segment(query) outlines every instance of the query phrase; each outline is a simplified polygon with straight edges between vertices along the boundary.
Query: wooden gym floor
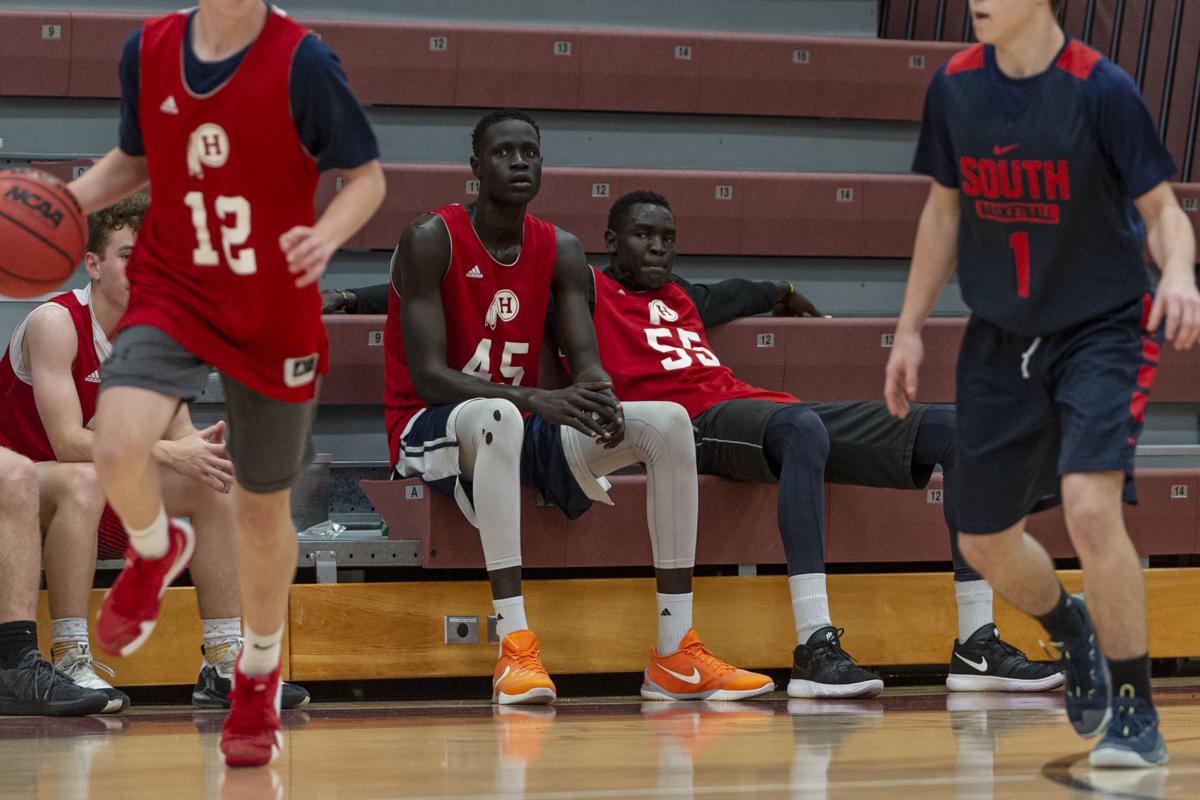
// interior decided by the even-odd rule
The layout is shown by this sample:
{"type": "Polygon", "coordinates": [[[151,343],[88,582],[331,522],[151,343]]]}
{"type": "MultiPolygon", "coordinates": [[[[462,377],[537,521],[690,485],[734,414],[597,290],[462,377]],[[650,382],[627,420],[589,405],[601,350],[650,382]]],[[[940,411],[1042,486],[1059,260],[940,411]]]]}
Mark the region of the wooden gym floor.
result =
{"type": "Polygon", "coordinates": [[[872,701],[798,701],[777,693],[765,699],[740,703],[643,703],[633,698],[563,700],[553,707],[493,707],[485,703],[391,703],[319,704],[284,714],[285,750],[270,768],[225,770],[216,748],[222,714],[174,707],[141,707],[117,716],[72,719],[0,718],[0,797],[90,800],[141,798],[252,800],[275,798],[528,798],[535,800],[752,797],[815,800],[936,799],[991,800],[1200,798],[1200,684],[1193,677],[1155,684],[1172,761],[1166,769],[1108,773],[1091,770],[1085,761],[1090,744],[1073,736],[1061,707],[1061,695],[948,694],[934,689],[895,689],[872,701]]]}

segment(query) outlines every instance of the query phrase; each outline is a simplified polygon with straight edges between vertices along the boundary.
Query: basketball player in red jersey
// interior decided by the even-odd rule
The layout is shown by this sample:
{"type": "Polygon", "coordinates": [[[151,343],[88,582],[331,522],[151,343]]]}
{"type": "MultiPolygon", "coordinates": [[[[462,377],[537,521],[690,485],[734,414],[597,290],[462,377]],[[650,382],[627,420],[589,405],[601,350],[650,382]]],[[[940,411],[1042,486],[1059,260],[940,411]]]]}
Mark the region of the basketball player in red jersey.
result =
{"type": "Polygon", "coordinates": [[[191,527],[166,517],[159,472],[150,455],[184,401],[205,388],[210,364],[221,372],[227,407],[230,452],[236,476],[233,498],[239,538],[240,579],[246,642],[235,673],[231,710],[222,730],[221,747],[228,765],[264,765],[279,751],[280,642],[297,551],[289,509],[289,489],[308,451],[317,375],[327,369],[327,345],[316,284],[332,253],[377,209],[385,190],[375,139],[335,57],[312,33],[261,0],[201,0],[198,8],[150,20],[128,40],[122,62],[121,144],[70,186],[86,213],[105,206],[150,182],[154,200],[129,263],[130,305],[118,328],[112,356],[102,367],[94,454],[101,485],[130,536],[133,557],[104,601],[95,631],[102,650],[124,654],[135,651],[153,629],[163,591],[188,563],[195,545],[191,527]],[[319,170],[338,169],[345,186],[314,224],[313,199],[319,170]]]}
{"type": "Polygon", "coordinates": [[[648,699],[741,699],[773,690],[770,678],[734,668],[709,653],[692,629],[691,577],[695,550],[697,491],[691,425],[681,406],[668,403],[618,403],[600,363],[586,301],[588,270],[582,246],[574,236],[526,213],[541,184],[540,134],[535,122],[520,111],[502,110],[486,115],[473,130],[471,166],[480,183],[479,200],[470,206],[450,205],[419,217],[407,227],[395,251],[386,332],[386,411],[392,462],[400,476],[418,475],[434,489],[455,497],[467,518],[479,529],[495,605],[501,652],[494,676],[493,703],[552,703],[557,691],[541,663],[538,637],[528,628],[521,589],[520,484],[531,485],[572,519],[585,512],[593,500],[607,501],[605,474],[639,461],[647,465],[647,514],[656,570],[658,636],[640,693],[648,699]],[[577,379],[571,387],[553,391],[536,388],[545,313],[552,294],[559,311],[558,339],[577,379]]]}
{"type": "MultiPolygon", "coordinates": [[[[91,429],[99,387],[100,360],[112,351],[109,335],[127,308],[129,292],[125,271],[138,229],[149,207],[149,196],[139,192],[89,217],[85,267],[92,282],[83,289],[63,293],[37,307],[15,329],[0,364],[0,396],[6,400],[0,414],[0,443],[36,462],[52,630],[53,665],[81,686],[102,690],[111,698],[105,712],[122,711],[130,699],[98,675],[88,643],[87,611],[96,559],[119,559],[128,547],[128,536],[106,502],[92,462],[94,433],[91,429]]],[[[233,509],[228,496],[234,473],[222,441],[223,421],[200,432],[194,428],[184,405],[153,453],[162,468],[165,504],[171,514],[189,518],[198,532],[196,556],[190,566],[203,625],[203,662],[192,702],[205,707],[227,707],[234,661],[242,646],[236,564],[227,555],[235,547],[233,509]]],[[[301,687],[283,684],[283,707],[290,708],[306,703],[309,695],[301,687]]]]}

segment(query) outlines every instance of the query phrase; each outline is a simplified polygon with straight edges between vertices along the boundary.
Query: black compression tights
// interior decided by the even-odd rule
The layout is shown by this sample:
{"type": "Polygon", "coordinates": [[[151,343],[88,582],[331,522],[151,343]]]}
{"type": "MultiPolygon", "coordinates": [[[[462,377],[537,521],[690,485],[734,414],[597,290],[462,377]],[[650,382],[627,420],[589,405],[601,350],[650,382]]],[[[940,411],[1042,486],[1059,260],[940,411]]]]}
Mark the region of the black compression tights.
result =
{"type": "Polygon", "coordinates": [[[956,413],[955,406],[948,404],[935,404],[929,408],[923,416],[918,428],[914,447],[913,460],[914,466],[926,470],[935,465],[941,465],[944,479],[943,502],[943,511],[950,538],[950,545],[956,581],[982,580],[981,576],[963,560],[957,545],[957,518],[958,476],[955,467],[955,445],[956,413]]]}
{"type": "Polygon", "coordinates": [[[786,405],[769,418],[764,435],[764,454],[779,479],[777,510],[778,523],[790,575],[825,572],[823,540],[824,524],[824,469],[829,450],[829,437],[823,423],[813,410],[797,405],[786,405]]]}

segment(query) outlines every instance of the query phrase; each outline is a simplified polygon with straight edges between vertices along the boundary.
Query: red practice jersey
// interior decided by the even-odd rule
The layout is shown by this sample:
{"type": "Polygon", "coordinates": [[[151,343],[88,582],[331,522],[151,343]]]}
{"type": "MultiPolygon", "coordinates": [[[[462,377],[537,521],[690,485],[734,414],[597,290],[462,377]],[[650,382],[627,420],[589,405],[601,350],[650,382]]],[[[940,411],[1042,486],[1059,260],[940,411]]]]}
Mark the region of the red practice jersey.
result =
{"type": "MultiPolygon", "coordinates": [[[[30,365],[25,363],[21,356],[23,339],[29,316],[15,328],[8,348],[0,362],[0,445],[38,462],[57,460],[35,402],[30,365]]],[[[100,385],[99,371],[101,360],[109,355],[111,347],[102,329],[94,321],[90,307],[91,286],[52,297],[47,303],[64,307],[74,323],[78,347],[71,371],[81,408],[84,425],[89,426],[94,417],[100,385]]]]}
{"type": "Polygon", "coordinates": [[[262,29],[230,80],[206,95],[193,94],[184,79],[182,50],[188,16],[183,11],[145,22],[141,38],[139,114],[153,198],[127,269],[131,287],[130,305],[117,330],[143,324],[158,328],[228,376],[265,395],[291,403],[312,399],[317,375],[327,370],[328,347],[316,284],[297,289],[279,244],[280,235],[298,225],[312,226],[318,167],[299,139],[290,106],[289,79],[294,51],[309,31],[272,7],[262,29]]]}
{"type": "Polygon", "coordinates": [[[616,396],[624,401],[671,401],[683,406],[692,418],[717,404],[734,399],[759,399],[785,403],[799,402],[793,395],[757,388],[738,380],[729,368],[721,364],[711,347],[694,303],[684,290],[670,282],[658,291],[632,291],[592,267],[595,289],[594,325],[602,364],[612,379],[616,396]]]}
{"type": "MultiPolygon", "coordinates": [[[[496,383],[536,386],[543,331],[557,254],[555,226],[526,213],[520,255],[513,264],[503,264],[492,257],[476,234],[466,209],[460,205],[449,205],[433,212],[445,222],[451,241],[451,262],[440,285],[445,318],[447,365],[496,383]]],[[[385,338],[386,362],[385,406],[392,463],[397,463],[399,441],[412,417],[426,406],[411,382],[401,329],[399,298],[394,290],[390,293],[385,338]]]]}

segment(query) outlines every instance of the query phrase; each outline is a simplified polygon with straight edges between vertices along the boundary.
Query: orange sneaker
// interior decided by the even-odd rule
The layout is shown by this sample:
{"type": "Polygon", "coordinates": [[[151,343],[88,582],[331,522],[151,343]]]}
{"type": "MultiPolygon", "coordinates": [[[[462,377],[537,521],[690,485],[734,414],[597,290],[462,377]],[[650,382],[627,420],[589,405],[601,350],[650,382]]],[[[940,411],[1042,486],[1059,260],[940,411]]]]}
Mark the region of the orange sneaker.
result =
{"type": "Polygon", "coordinates": [[[681,642],[679,650],[666,656],[660,656],[656,649],[652,650],[651,661],[646,669],[640,696],[652,700],[740,700],[774,691],[774,683],[768,676],[739,669],[714,656],[699,639],[693,630],[689,630],[681,642]]]}
{"type": "Polygon", "coordinates": [[[501,643],[501,654],[494,674],[492,703],[505,704],[550,704],[556,699],[556,689],[540,661],[540,648],[537,636],[531,630],[517,630],[505,636],[501,643]]]}

